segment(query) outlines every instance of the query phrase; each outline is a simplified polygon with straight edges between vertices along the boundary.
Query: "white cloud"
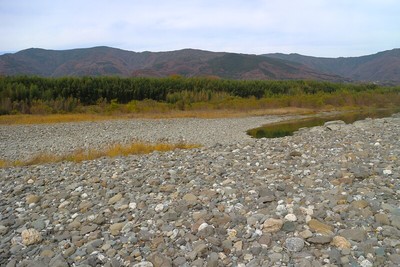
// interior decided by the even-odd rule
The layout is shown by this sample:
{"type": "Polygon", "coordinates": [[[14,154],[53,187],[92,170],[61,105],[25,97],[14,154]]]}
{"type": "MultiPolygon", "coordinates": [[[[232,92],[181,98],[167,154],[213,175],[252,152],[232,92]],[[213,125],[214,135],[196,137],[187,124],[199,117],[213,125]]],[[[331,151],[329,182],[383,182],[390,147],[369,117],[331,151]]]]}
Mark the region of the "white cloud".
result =
{"type": "Polygon", "coordinates": [[[400,2],[393,0],[302,0],[212,0],[118,0],[114,1],[102,0],[88,0],[84,1],[72,0],[0,1],[0,34],[5,37],[0,44],[0,50],[17,50],[29,47],[40,47],[52,49],[62,49],[103,45],[109,45],[131,50],[171,50],[189,47],[219,51],[228,50],[234,52],[254,53],[281,52],[295,52],[313,55],[340,56],[347,56],[357,53],[371,53],[392,48],[400,43],[400,32],[398,31],[400,2]]]}

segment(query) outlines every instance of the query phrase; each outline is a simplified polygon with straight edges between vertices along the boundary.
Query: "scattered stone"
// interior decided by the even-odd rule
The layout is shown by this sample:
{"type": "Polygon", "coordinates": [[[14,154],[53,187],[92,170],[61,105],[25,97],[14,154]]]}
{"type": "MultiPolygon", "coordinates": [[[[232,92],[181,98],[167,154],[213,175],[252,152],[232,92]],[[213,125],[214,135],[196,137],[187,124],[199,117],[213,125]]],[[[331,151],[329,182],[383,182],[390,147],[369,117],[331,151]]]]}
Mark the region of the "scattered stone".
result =
{"type": "Polygon", "coordinates": [[[69,267],[69,265],[67,261],[60,255],[56,255],[58,256],[53,257],[49,263],[49,266],[56,267],[69,267]]]}
{"type": "Polygon", "coordinates": [[[217,267],[218,265],[218,261],[219,257],[217,253],[213,252],[208,256],[207,261],[206,267],[217,267]]]}
{"type": "Polygon", "coordinates": [[[313,233],[309,230],[307,229],[299,233],[300,236],[304,239],[305,239],[309,238],[313,236],[313,233]]]}
{"type": "Polygon", "coordinates": [[[392,215],[390,219],[391,220],[391,224],[394,228],[395,227],[400,230],[400,216],[398,215],[392,215]]]}
{"type": "Polygon", "coordinates": [[[204,144],[202,148],[89,160],[78,163],[68,161],[22,167],[0,168],[0,266],[103,266],[107,267],[126,266],[209,266],[400,266],[398,248],[400,244],[400,209],[398,204],[400,160],[400,116],[386,119],[367,120],[348,125],[340,123],[333,131],[323,127],[301,130],[290,137],[271,139],[253,139],[245,136],[245,130],[260,124],[272,117],[243,118],[207,120],[200,119],[130,120],[39,125],[0,126],[0,158],[17,160],[36,152],[66,153],[79,148],[103,147],[115,142],[129,143],[134,138],[151,141],[164,140],[175,143],[178,131],[187,141],[204,144]]]}
{"type": "Polygon", "coordinates": [[[388,215],[383,213],[378,213],[374,215],[375,221],[381,225],[390,225],[390,221],[388,215]]]}
{"type": "Polygon", "coordinates": [[[320,236],[315,236],[307,239],[307,242],[317,244],[326,244],[331,242],[332,241],[332,237],[323,235],[318,235],[320,236]]]}
{"type": "Polygon", "coordinates": [[[304,248],[304,244],[305,244],[303,239],[297,237],[293,237],[291,238],[287,238],[285,242],[286,247],[288,250],[289,251],[294,252],[298,252],[302,250],[304,248]]]}
{"type": "Polygon", "coordinates": [[[21,234],[23,244],[28,246],[33,244],[40,243],[42,240],[42,236],[38,230],[31,228],[29,229],[23,230],[21,234]]]}
{"type": "Polygon", "coordinates": [[[286,232],[291,232],[295,231],[296,227],[295,223],[291,221],[288,221],[284,222],[284,223],[282,227],[282,230],[286,232]]]}
{"type": "Polygon", "coordinates": [[[118,235],[122,229],[124,227],[125,223],[113,223],[115,224],[110,225],[110,233],[115,236],[116,235],[118,235]]]}
{"type": "Polygon", "coordinates": [[[356,229],[346,229],[341,232],[341,235],[346,237],[346,238],[357,242],[361,242],[366,240],[367,236],[365,230],[358,228],[354,228],[356,229]]]}
{"type": "Polygon", "coordinates": [[[367,201],[363,200],[357,200],[359,201],[355,201],[350,204],[355,208],[362,209],[368,206],[370,204],[367,201]]]}
{"type": "Polygon", "coordinates": [[[132,266],[134,267],[154,267],[154,266],[151,262],[147,261],[142,261],[144,262],[137,263],[132,266]]]}
{"type": "Polygon", "coordinates": [[[148,258],[148,260],[152,263],[154,267],[170,267],[172,266],[172,262],[171,258],[168,257],[163,255],[160,253],[152,253],[148,258]]]}
{"type": "Polygon", "coordinates": [[[37,195],[31,194],[29,195],[27,195],[26,198],[26,202],[27,204],[38,203],[40,201],[41,197],[37,195]]]}
{"type": "Polygon", "coordinates": [[[91,225],[86,225],[81,227],[80,233],[81,235],[85,235],[94,231],[99,227],[95,224],[89,224],[91,225]]]}
{"type": "Polygon", "coordinates": [[[276,219],[270,218],[266,220],[263,225],[263,231],[269,233],[273,233],[278,231],[282,228],[283,224],[283,221],[279,219],[276,219]]]}
{"type": "Polygon", "coordinates": [[[193,194],[188,193],[190,194],[186,194],[183,196],[183,200],[185,200],[188,205],[193,205],[197,203],[197,197],[193,194]]]}
{"type": "Polygon", "coordinates": [[[285,216],[285,220],[293,222],[297,221],[297,218],[295,214],[288,214],[285,216]]]}
{"type": "Polygon", "coordinates": [[[333,233],[333,227],[329,225],[323,223],[317,220],[313,219],[312,219],[308,222],[308,226],[313,230],[318,233],[326,235],[332,235],[333,233]]]}
{"type": "Polygon", "coordinates": [[[334,121],[329,121],[324,124],[324,128],[325,127],[330,130],[332,131],[336,131],[340,130],[343,125],[345,125],[345,122],[341,120],[336,120],[334,121]]]}
{"type": "Polygon", "coordinates": [[[0,235],[4,235],[7,234],[9,228],[3,225],[0,225],[0,235]]]}
{"type": "Polygon", "coordinates": [[[237,251],[241,251],[243,248],[243,241],[238,241],[233,244],[233,248],[237,251]]]}
{"type": "Polygon", "coordinates": [[[345,238],[341,236],[335,236],[332,240],[332,245],[333,245],[340,249],[350,249],[351,247],[351,245],[349,241],[345,238]]]}
{"type": "Polygon", "coordinates": [[[121,200],[123,196],[121,195],[123,194],[119,193],[109,199],[108,204],[111,205],[112,205],[116,203],[121,200]]]}

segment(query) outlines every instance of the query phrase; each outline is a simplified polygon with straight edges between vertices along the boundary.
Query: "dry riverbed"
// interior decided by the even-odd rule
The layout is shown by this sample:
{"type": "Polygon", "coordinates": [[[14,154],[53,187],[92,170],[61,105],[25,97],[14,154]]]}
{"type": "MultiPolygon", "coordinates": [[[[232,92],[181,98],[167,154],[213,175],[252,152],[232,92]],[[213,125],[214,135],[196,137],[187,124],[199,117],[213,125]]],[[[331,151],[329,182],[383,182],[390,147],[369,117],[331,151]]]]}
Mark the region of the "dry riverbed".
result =
{"type": "Polygon", "coordinates": [[[290,137],[274,139],[252,139],[244,134],[247,129],[284,119],[284,117],[260,117],[225,119],[130,120],[42,125],[0,126],[0,158],[19,159],[41,152],[66,153],[84,147],[97,147],[116,142],[121,143],[137,140],[200,143],[202,148],[144,155],[101,159],[79,163],[65,162],[32,166],[0,169],[0,266],[9,266],[209,266],[400,266],[400,141],[400,117],[396,115],[389,118],[361,121],[348,125],[337,123],[303,130],[290,137]]]}

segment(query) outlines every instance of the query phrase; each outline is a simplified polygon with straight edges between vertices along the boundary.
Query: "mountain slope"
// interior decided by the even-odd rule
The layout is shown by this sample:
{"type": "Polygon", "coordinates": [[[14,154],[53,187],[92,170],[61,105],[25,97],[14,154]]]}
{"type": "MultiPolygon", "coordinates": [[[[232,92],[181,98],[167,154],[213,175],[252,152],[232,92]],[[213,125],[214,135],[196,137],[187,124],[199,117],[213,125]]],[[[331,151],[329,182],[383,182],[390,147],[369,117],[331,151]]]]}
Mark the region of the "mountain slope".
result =
{"type": "Polygon", "coordinates": [[[14,54],[7,54],[0,56],[0,75],[36,75],[48,77],[73,76],[90,76],[113,75],[128,77],[135,76],[147,76],[162,77],[177,74],[187,77],[200,76],[216,76],[231,79],[311,79],[335,81],[344,80],[336,75],[321,73],[301,64],[284,60],[252,55],[205,51],[192,49],[186,49],[168,52],[143,52],[139,53],[106,47],[96,47],[84,49],[77,49],[58,51],[33,48],[21,51],[14,54]]]}
{"type": "Polygon", "coordinates": [[[214,52],[190,49],[166,52],[134,52],[108,47],[96,47],[92,48],[65,50],[49,50],[34,48],[27,49],[13,54],[0,55],[0,75],[35,75],[47,77],[74,76],[102,76],[107,75],[127,77],[138,76],[164,77],[176,74],[187,77],[202,76],[215,76],[230,79],[307,79],[331,81],[368,81],[395,84],[400,84],[400,48],[367,56],[350,58],[322,58],[305,56],[297,54],[269,54],[261,56],[220,52],[214,52]]]}
{"type": "Polygon", "coordinates": [[[322,58],[299,55],[300,54],[265,54],[266,57],[286,60],[306,65],[311,68],[319,70],[323,72],[348,78],[355,81],[361,81],[374,82],[388,84],[400,84],[400,49],[395,49],[386,51],[371,55],[358,57],[338,58],[322,58]]]}

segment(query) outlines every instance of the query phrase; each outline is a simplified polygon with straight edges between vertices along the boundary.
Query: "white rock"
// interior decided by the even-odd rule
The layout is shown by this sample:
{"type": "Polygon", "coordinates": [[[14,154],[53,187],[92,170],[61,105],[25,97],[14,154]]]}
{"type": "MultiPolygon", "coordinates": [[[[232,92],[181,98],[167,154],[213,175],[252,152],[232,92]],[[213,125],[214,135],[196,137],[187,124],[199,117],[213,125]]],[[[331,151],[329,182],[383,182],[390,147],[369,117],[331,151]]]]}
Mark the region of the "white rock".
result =
{"type": "Polygon", "coordinates": [[[157,204],[155,208],[156,213],[157,212],[161,212],[164,208],[164,205],[162,204],[157,204]]]}
{"type": "Polygon", "coordinates": [[[146,261],[144,261],[133,265],[133,267],[151,267],[155,266],[150,262],[146,261]]]}
{"type": "Polygon", "coordinates": [[[136,209],[137,205],[135,202],[131,202],[130,204],[129,202],[129,208],[133,210],[136,209]]]}
{"type": "Polygon", "coordinates": [[[392,175],[392,171],[387,169],[385,169],[384,171],[383,169],[383,174],[386,175],[392,175]]]}
{"type": "Polygon", "coordinates": [[[70,202],[68,201],[63,201],[59,206],[58,208],[60,209],[64,208],[70,204],[70,202]]]}
{"type": "Polygon", "coordinates": [[[297,218],[295,214],[288,214],[284,217],[285,219],[285,220],[293,222],[297,221],[297,218]]]}
{"type": "Polygon", "coordinates": [[[366,260],[363,260],[360,264],[361,267],[373,267],[373,265],[369,260],[365,259],[366,260]]]}
{"type": "Polygon", "coordinates": [[[200,231],[204,229],[208,226],[210,226],[206,223],[203,223],[198,227],[198,231],[200,231]]]}

